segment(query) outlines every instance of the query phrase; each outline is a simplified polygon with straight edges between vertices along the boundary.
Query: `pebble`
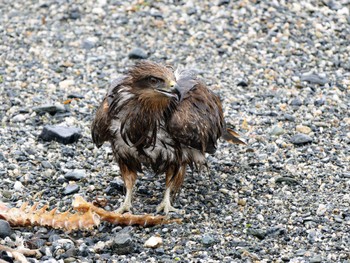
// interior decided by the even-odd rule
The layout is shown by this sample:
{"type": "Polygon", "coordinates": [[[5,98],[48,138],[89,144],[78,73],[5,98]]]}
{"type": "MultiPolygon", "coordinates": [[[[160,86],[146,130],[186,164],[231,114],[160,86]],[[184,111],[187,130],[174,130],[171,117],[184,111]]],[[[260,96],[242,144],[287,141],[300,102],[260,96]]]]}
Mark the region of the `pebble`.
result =
{"type": "Polygon", "coordinates": [[[96,37],[89,37],[85,39],[84,39],[81,44],[81,47],[84,49],[91,49],[95,47],[98,41],[98,38],[96,37]]]}
{"type": "Polygon", "coordinates": [[[310,143],[313,141],[311,137],[307,135],[299,133],[299,134],[294,135],[291,139],[291,142],[296,145],[301,145],[305,144],[310,143]]]}
{"type": "Polygon", "coordinates": [[[307,126],[299,125],[296,126],[296,131],[304,134],[308,134],[312,132],[311,128],[307,126]]]}
{"type": "Polygon", "coordinates": [[[275,126],[273,126],[270,131],[270,134],[274,136],[279,136],[285,133],[285,130],[281,127],[277,125],[275,126]]]}
{"type": "Polygon", "coordinates": [[[317,74],[313,73],[306,73],[301,76],[301,81],[305,81],[314,84],[322,85],[322,86],[329,82],[330,81],[326,78],[328,77],[323,77],[317,74]]]}
{"type": "Polygon", "coordinates": [[[12,230],[8,222],[4,220],[0,219],[0,238],[4,238],[3,239],[10,236],[12,234],[12,230]]]}
{"type": "Polygon", "coordinates": [[[112,246],[113,252],[119,255],[123,255],[131,253],[135,250],[135,245],[132,238],[131,234],[125,231],[121,232],[123,233],[118,232],[114,237],[112,246]]]}
{"type": "Polygon", "coordinates": [[[202,243],[205,247],[209,247],[216,243],[216,241],[214,237],[210,234],[204,234],[202,238],[202,243]]]}
{"type": "Polygon", "coordinates": [[[60,104],[45,104],[47,105],[37,106],[39,107],[34,107],[33,110],[34,111],[39,114],[43,113],[47,113],[46,112],[52,115],[55,115],[57,113],[66,112],[64,105],[60,104]]]}
{"type": "Polygon", "coordinates": [[[131,59],[144,59],[148,58],[148,54],[147,54],[146,50],[145,50],[141,48],[135,48],[133,49],[129,52],[128,57],[131,59]]]}
{"type": "Polygon", "coordinates": [[[27,118],[27,115],[25,114],[19,114],[17,115],[12,118],[12,122],[16,123],[20,122],[24,122],[27,118]]]}
{"type": "Polygon", "coordinates": [[[83,169],[77,169],[66,173],[64,176],[65,179],[69,181],[78,181],[86,177],[86,171],[83,169]]]}
{"type": "Polygon", "coordinates": [[[320,216],[324,215],[326,213],[327,209],[326,205],[322,204],[319,204],[318,208],[317,209],[316,214],[320,216]]]}
{"type": "Polygon", "coordinates": [[[79,128],[74,127],[56,126],[52,126],[46,125],[43,129],[40,135],[40,138],[46,141],[50,141],[54,140],[60,143],[67,144],[71,144],[77,142],[81,136],[81,132],[79,128]]]}
{"type": "Polygon", "coordinates": [[[157,248],[162,245],[163,241],[161,237],[157,236],[153,236],[151,237],[144,243],[144,247],[151,248],[157,248]]]}
{"type": "Polygon", "coordinates": [[[80,188],[80,186],[75,184],[70,184],[66,186],[63,191],[63,195],[71,195],[79,192],[80,188]]]}
{"type": "Polygon", "coordinates": [[[60,82],[59,83],[59,88],[62,89],[67,89],[73,87],[75,85],[75,81],[72,79],[67,79],[65,80],[64,80],[60,82]]]}

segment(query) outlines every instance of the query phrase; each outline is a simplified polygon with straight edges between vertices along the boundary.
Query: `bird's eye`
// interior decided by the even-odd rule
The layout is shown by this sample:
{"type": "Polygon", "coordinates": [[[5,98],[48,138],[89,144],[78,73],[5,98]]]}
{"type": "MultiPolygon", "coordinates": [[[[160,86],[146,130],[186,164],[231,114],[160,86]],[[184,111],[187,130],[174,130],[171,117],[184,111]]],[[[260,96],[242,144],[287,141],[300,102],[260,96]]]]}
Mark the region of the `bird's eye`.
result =
{"type": "Polygon", "coordinates": [[[155,85],[159,83],[161,81],[159,79],[154,77],[150,77],[149,80],[149,82],[153,85],[155,85]]]}

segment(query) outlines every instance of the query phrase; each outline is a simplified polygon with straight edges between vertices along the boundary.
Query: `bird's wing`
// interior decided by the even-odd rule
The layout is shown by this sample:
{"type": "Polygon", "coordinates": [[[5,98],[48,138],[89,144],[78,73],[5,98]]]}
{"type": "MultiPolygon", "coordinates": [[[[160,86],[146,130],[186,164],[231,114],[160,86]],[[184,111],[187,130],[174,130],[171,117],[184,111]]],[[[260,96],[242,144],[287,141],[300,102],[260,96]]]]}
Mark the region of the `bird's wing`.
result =
{"type": "Polygon", "coordinates": [[[176,140],[182,144],[199,150],[203,152],[214,153],[216,149],[217,141],[221,137],[224,124],[223,115],[221,103],[219,97],[211,91],[200,81],[192,75],[183,74],[181,78],[177,82],[181,89],[185,89],[186,93],[182,102],[177,106],[168,123],[168,131],[174,138],[176,140]]]}
{"type": "Polygon", "coordinates": [[[110,140],[110,125],[111,121],[110,114],[110,110],[118,94],[118,91],[122,85],[126,77],[122,76],[113,81],[110,86],[107,94],[99,107],[96,112],[95,119],[93,120],[91,130],[93,142],[98,146],[96,147],[101,147],[104,142],[110,140]]]}

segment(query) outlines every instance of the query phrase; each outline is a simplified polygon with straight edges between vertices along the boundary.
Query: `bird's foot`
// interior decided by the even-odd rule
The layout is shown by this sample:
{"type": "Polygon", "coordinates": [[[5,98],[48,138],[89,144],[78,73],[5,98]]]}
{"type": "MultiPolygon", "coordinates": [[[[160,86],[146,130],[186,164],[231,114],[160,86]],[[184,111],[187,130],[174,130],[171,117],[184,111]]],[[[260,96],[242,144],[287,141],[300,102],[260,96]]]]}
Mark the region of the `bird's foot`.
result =
{"type": "Polygon", "coordinates": [[[131,204],[123,203],[116,211],[116,213],[120,213],[121,214],[125,212],[131,212],[131,208],[132,208],[131,204]]]}
{"type": "Polygon", "coordinates": [[[170,202],[166,202],[166,200],[163,200],[157,207],[157,208],[156,212],[159,213],[163,210],[166,215],[170,213],[168,212],[174,212],[180,214],[184,214],[184,210],[174,208],[171,204],[170,202]]]}

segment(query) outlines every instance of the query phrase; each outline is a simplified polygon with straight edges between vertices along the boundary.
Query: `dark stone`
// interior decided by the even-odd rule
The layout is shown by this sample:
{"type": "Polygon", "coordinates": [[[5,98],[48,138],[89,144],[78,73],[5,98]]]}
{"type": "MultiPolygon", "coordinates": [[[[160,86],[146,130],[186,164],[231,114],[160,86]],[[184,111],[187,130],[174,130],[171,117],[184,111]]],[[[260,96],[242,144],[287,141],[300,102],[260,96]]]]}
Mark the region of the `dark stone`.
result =
{"type": "Polygon", "coordinates": [[[68,18],[73,20],[77,20],[77,19],[81,18],[81,14],[79,10],[80,9],[73,9],[69,11],[68,18]]]}
{"type": "Polygon", "coordinates": [[[284,119],[288,121],[294,122],[296,118],[292,115],[290,114],[284,114],[284,119]]]}
{"type": "Polygon", "coordinates": [[[186,12],[188,16],[189,15],[190,16],[196,14],[197,12],[196,8],[192,7],[190,8],[188,8],[186,12]]]}
{"type": "Polygon", "coordinates": [[[208,234],[204,234],[202,238],[202,243],[204,246],[209,247],[213,245],[215,242],[216,244],[216,241],[214,237],[212,235],[208,234]]]}
{"type": "Polygon", "coordinates": [[[116,193],[119,193],[124,191],[124,184],[123,180],[119,178],[116,178],[112,181],[111,181],[109,186],[108,186],[105,191],[107,193],[105,194],[112,195],[116,193]]]}
{"type": "Polygon", "coordinates": [[[4,238],[10,236],[12,234],[12,230],[8,222],[4,220],[0,219],[0,238],[4,238]]]}
{"type": "Polygon", "coordinates": [[[290,104],[290,105],[294,106],[298,106],[298,107],[304,104],[303,103],[299,98],[298,98],[296,98],[292,100],[290,104]]]}
{"type": "Polygon", "coordinates": [[[78,192],[79,192],[80,188],[80,186],[75,184],[70,184],[68,185],[67,185],[63,192],[64,195],[69,195],[74,194],[78,192]]]}
{"type": "Polygon", "coordinates": [[[315,106],[321,106],[325,104],[326,100],[323,98],[322,98],[315,100],[314,103],[315,106]]]}
{"type": "Polygon", "coordinates": [[[66,144],[70,144],[78,141],[78,140],[81,136],[81,132],[79,128],[74,127],[54,126],[50,126],[48,125],[43,128],[42,134],[41,132],[40,137],[41,138],[46,141],[50,141],[54,140],[60,143],[66,144]]]}
{"type": "Polygon", "coordinates": [[[147,53],[144,49],[140,48],[135,48],[133,49],[129,52],[128,57],[131,59],[144,59],[148,58],[148,54],[147,53]]]}
{"type": "Polygon", "coordinates": [[[117,233],[116,234],[113,239],[113,243],[111,247],[116,254],[121,255],[125,255],[134,252],[135,246],[134,242],[132,238],[131,233],[125,231],[121,231],[117,233]]]}
{"type": "Polygon", "coordinates": [[[291,177],[283,176],[278,178],[274,181],[277,183],[281,183],[285,182],[287,184],[292,185],[299,184],[299,182],[295,179],[291,177]]]}
{"type": "Polygon", "coordinates": [[[30,249],[36,249],[40,248],[46,244],[46,240],[39,238],[34,238],[32,239],[31,239],[26,242],[25,241],[26,246],[30,249]]]}
{"type": "Polygon", "coordinates": [[[248,86],[248,81],[241,79],[243,80],[239,80],[237,84],[237,86],[246,87],[248,86]]]}
{"type": "Polygon", "coordinates": [[[52,164],[50,162],[46,161],[42,161],[41,164],[44,168],[51,169],[53,168],[52,164]]]}
{"type": "Polygon", "coordinates": [[[256,237],[261,240],[265,238],[266,236],[266,231],[259,229],[253,229],[249,228],[247,232],[249,234],[256,237]]]}
{"type": "Polygon", "coordinates": [[[220,0],[218,4],[218,6],[226,5],[230,3],[230,0],[220,0]]]}
{"type": "Polygon", "coordinates": [[[307,135],[299,133],[299,134],[294,135],[291,139],[291,142],[296,145],[301,145],[305,144],[310,143],[313,141],[311,137],[307,135]]]}
{"type": "Polygon", "coordinates": [[[303,74],[300,79],[302,80],[300,81],[305,81],[313,84],[317,84],[322,86],[329,82],[329,81],[326,77],[322,77],[314,73],[309,74],[309,73],[307,74],[303,74]]]}
{"type": "Polygon", "coordinates": [[[68,172],[64,175],[65,179],[69,181],[78,181],[86,177],[86,173],[85,170],[81,169],[76,169],[76,170],[68,172]]]}
{"type": "Polygon", "coordinates": [[[54,105],[48,104],[47,105],[37,106],[39,107],[34,107],[33,110],[34,111],[38,114],[42,114],[47,112],[48,113],[52,115],[56,115],[54,114],[59,113],[66,112],[66,110],[64,106],[59,104],[54,105]]]}
{"type": "Polygon", "coordinates": [[[71,94],[70,94],[66,97],[69,99],[75,99],[73,98],[83,99],[84,97],[84,95],[73,93],[71,94]]]}

